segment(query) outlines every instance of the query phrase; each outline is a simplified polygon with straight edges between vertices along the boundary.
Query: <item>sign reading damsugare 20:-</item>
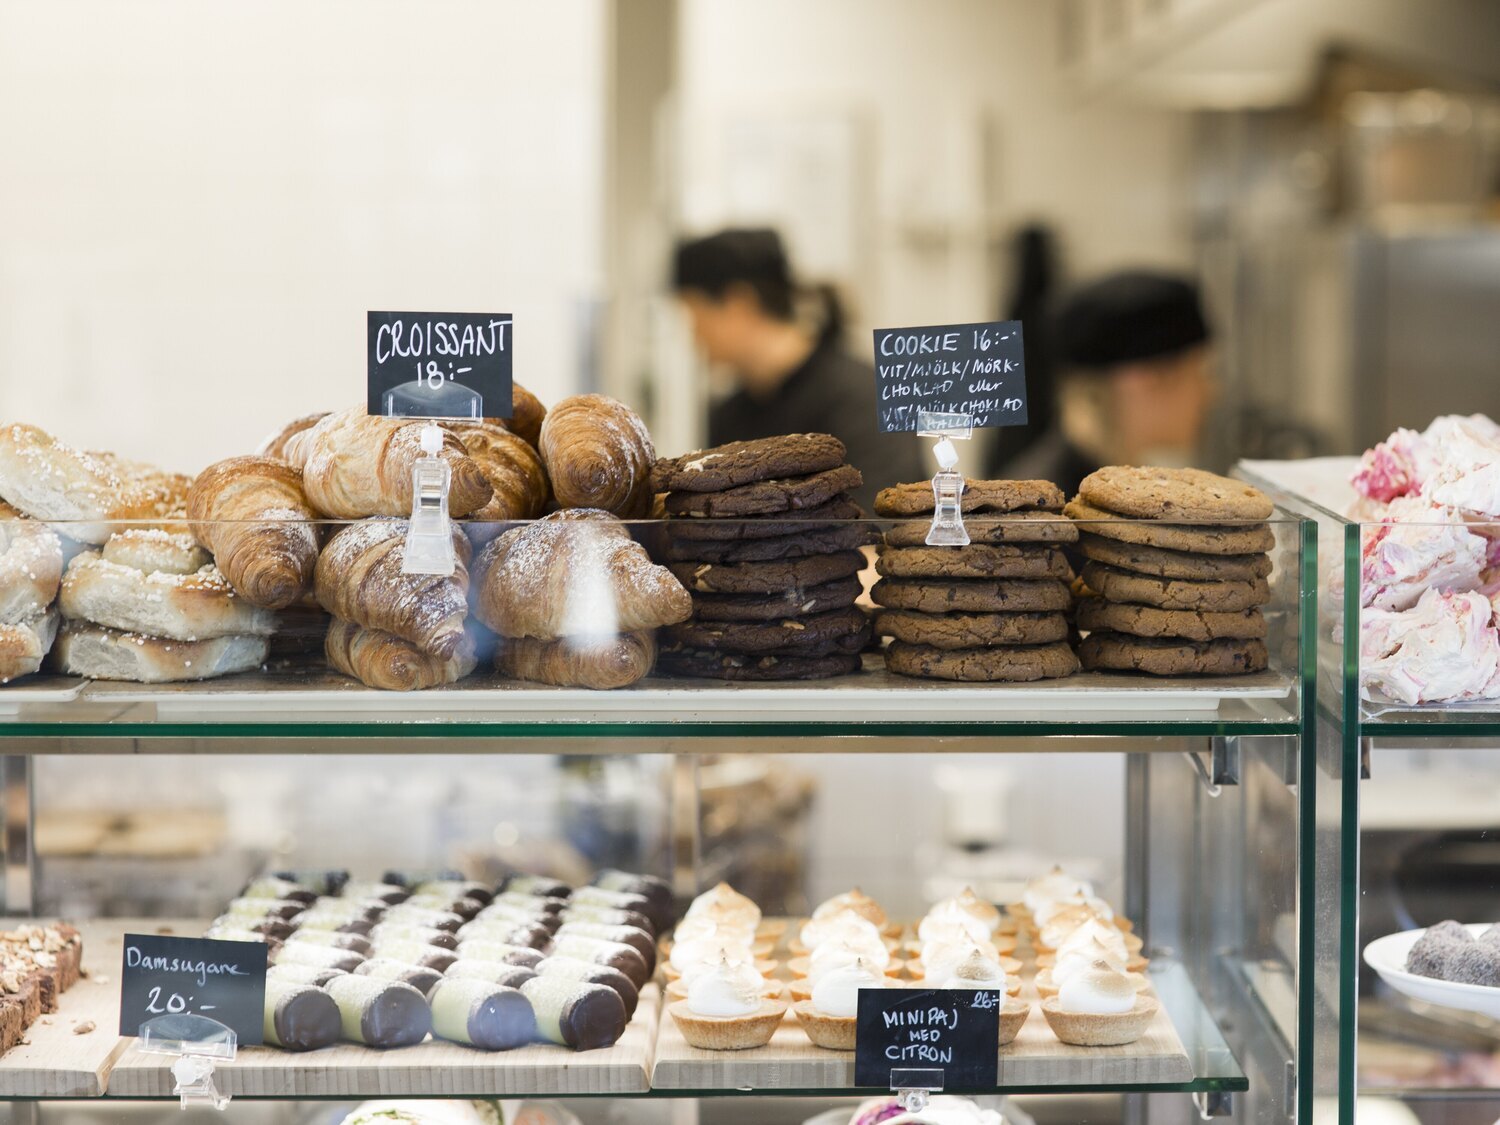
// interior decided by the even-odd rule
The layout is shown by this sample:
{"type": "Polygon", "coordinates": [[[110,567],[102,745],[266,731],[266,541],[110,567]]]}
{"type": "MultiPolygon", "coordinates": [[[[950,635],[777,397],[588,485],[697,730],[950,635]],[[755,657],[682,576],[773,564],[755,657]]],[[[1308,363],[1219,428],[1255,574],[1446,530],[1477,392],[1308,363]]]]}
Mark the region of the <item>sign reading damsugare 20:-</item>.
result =
{"type": "Polygon", "coordinates": [[[268,947],[264,943],[226,941],[158,935],[125,934],[121,991],[120,1035],[137,1037],[143,1024],[161,1016],[195,1014],[211,1018],[235,1030],[240,1045],[262,1044],[268,947]]]}

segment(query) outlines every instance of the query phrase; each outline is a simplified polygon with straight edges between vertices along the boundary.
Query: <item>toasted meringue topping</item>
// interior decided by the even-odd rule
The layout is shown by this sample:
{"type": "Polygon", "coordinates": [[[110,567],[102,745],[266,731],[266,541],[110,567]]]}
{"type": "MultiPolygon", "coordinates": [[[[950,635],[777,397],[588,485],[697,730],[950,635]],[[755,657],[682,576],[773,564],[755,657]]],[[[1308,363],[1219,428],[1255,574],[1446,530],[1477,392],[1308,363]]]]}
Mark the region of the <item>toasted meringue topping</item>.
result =
{"type": "Polygon", "coordinates": [[[999,954],[990,943],[978,943],[967,941],[955,944],[934,944],[923,946],[921,955],[924,979],[930,981],[944,980],[955,974],[959,966],[976,954],[987,960],[999,963],[999,954]]]}
{"type": "Polygon", "coordinates": [[[844,910],[821,919],[811,920],[802,927],[799,936],[803,945],[810,950],[829,940],[846,940],[883,942],[882,937],[878,928],[867,919],[851,910],[844,910]]]}
{"type": "Polygon", "coordinates": [[[705,913],[692,918],[684,918],[675,928],[675,941],[695,940],[711,936],[719,936],[749,945],[755,942],[755,926],[745,917],[722,917],[713,913],[705,913]]]}
{"type": "Polygon", "coordinates": [[[1044,928],[1049,924],[1061,917],[1088,914],[1107,921],[1113,921],[1114,911],[1105,900],[1094,895],[1080,894],[1042,904],[1034,913],[1034,920],[1038,926],[1044,928]]]}
{"type": "Polygon", "coordinates": [[[1083,1014],[1118,1014],[1131,1011],[1136,1004],[1136,991],[1134,985],[1126,975],[1111,969],[1106,962],[1095,962],[1092,967],[1060,985],[1057,999],[1058,1007],[1064,1011],[1083,1014]]]}
{"type": "Polygon", "coordinates": [[[964,940],[989,943],[994,933],[985,922],[970,914],[960,911],[951,911],[941,916],[931,912],[918,924],[918,939],[923,943],[933,942],[952,943],[964,940]]]}
{"type": "Polygon", "coordinates": [[[711,934],[701,938],[677,942],[673,945],[668,961],[674,969],[681,973],[694,966],[717,963],[725,959],[732,961],[753,961],[753,955],[748,946],[728,936],[711,934]]]}
{"type": "Polygon", "coordinates": [[[883,971],[890,965],[890,952],[882,941],[855,938],[851,937],[825,941],[812,950],[809,956],[809,977],[815,978],[830,967],[850,965],[857,959],[883,971]]]}
{"type": "Polygon", "coordinates": [[[1100,923],[1096,920],[1091,920],[1076,928],[1057,948],[1059,957],[1063,952],[1076,950],[1085,946],[1092,941],[1102,946],[1115,959],[1126,963],[1131,958],[1123,935],[1115,926],[1100,923]]]}
{"type": "Polygon", "coordinates": [[[759,1010],[763,1000],[764,978],[750,966],[730,964],[726,959],[698,975],[687,988],[687,1003],[693,1013],[700,1016],[724,1018],[751,1015],[759,1010]]]}
{"type": "Polygon", "coordinates": [[[998,960],[989,958],[976,949],[960,963],[939,987],[944,988],[1005,989],[1008,982],[1006,972],[998,960]]]}
{"type": "Polygon", "coordinates": [[[889,920],[886,912],[880,904],[856,887],[848,892],[834,896],[820,904],[812,913],[812,921],[823,921],[847,910],[852,911],[879,928],[885,927],[889,920]]]}
{"type": "Polygon", "coordinates": [[[859,989],[884,988],[890,983],[884,976],[862,961],[856,961],[853,965],[832,969],[820,978],[812,989],[811,1001],[814,1008],[825,1015],[840,1018],[854,1018],[857,1014],[859,989]]]}
{"type": "Polygon", "coordinates": [[[685,917],[692,917],[717,910],[724,916],[740,916],[750,918],[752,928],[760,923],[761,917],[761,910],[752,900],[736,891],[726,882],[721,882],[711,889],[695,898],[686,911],[685,917]]]}
{"type": "Polygon", "coordinates": [[[1092,894],[1092,888],[1089,884],[1070,875],[1061,866],[1054,866],[1047,874],[1029,880],[1023,892],[1023,903],[1034,914],[1045,903],[1080,895],[1092,894]]]}
{"type": "Polygon", "coordinates": [[[1059,985],[1081,972],[1089,970],[1098,962],[1104,962],[1114,971],[1125,973],[1127,966],[1126,959],[1119,957],[1095,939],[1089,938],[1073,948],[1059,951],[1051,973],[1055,984],[1059,985]]]}

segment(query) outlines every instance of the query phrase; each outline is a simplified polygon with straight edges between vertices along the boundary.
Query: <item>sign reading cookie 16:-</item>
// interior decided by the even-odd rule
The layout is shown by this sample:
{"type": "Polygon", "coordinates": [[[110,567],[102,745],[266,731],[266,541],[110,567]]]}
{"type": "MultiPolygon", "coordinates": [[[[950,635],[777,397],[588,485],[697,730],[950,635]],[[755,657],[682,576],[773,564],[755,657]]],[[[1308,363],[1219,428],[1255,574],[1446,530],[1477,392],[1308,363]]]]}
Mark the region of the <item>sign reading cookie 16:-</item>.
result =
{"type": "Polygon", "coordinates": [[[1023,425],[1028,421],[1022,331],[1019,320],[937,326],[876,329],[874,335],[878,419],[881,432],[917,431],[919,412],[969,415],[975,427],[1023,425]]]}
{"type": "Polygon", "coordinates": [[[372,415],[435,418],[509,418],[512,410],[513,348],[513,318],[508,314],[369,312],[367,316],[367,411],[372,415]]]}

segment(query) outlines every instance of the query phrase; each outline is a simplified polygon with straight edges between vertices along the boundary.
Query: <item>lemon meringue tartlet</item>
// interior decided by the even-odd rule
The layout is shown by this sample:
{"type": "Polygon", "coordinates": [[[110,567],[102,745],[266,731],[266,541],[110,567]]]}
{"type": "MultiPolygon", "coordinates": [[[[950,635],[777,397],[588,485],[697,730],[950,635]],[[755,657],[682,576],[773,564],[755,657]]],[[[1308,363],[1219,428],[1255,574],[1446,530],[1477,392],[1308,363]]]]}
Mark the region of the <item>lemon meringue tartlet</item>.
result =
{"type": "Polygon", "coordinates": [[[785,1017],[788,1006],[786,1000],[766,998],[763,991],[766,983],[751,967],[725,962],[698,976],[687,989],[687,997],[669,1005],[668,1011],[688,1044],[699,1049],[722,1051],[745,1050],[766,1046],[785,1017]]]}
{"type": "Polygon", "coordinates": [[[811,1042],[816,1046],[828,1049],[852,1051],[855,1046],[859,991],[899,986],[872,967],[858,961],[853,965],[831,969],[819,979],[813,987],[810,1000],[796,1002],[793,1007],[794,1014],[811,1042]]]}
{"type": "Polygon", "coordinates": [[[1117,1046],[1132,1043],[1139,1039],[1156,1015],[1160,1007],[1155,1000],[1139,993],[1130,978],[1101,961],[1085,972],[1079,973],[1060,985],[1057,994],[1042,1001],[1042,1013],[1060,1042],[1077,1046],[1117,1046]]]}
{"type": "Polygon", "coordinates": [[[892,921],[880,903],[856,887],[848,892],[831,897],[816,907],[811,916],[811,921],[820,922],[845,911],[851,911],[863,917],[877,927],[884,936],[898,937],[904,927],[892,921]]]}

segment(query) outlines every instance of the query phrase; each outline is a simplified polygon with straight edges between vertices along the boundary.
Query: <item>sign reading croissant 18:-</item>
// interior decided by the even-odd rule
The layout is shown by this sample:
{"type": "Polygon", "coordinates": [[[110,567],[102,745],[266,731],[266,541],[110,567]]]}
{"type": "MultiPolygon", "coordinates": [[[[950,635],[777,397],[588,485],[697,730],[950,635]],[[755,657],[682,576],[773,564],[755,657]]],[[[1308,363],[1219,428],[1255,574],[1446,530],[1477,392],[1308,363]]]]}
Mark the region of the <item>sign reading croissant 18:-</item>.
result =
{"type": "Polygon", "coordinates": [[[511,417],[512,410],[513,350],[513,317],[506,314],[380,312],[367,312],[367,410],[371,415],[447,418],[511,417]]]}
{"type": "Polygon", "coordinates": [[[939,326],[878,329],[874,332],[878,422],[881,432],[917,431],[919,412],[969,415],[975,427],[1023,425],[1028,421],[1022,330],[1019,320],[939,326]]]}

